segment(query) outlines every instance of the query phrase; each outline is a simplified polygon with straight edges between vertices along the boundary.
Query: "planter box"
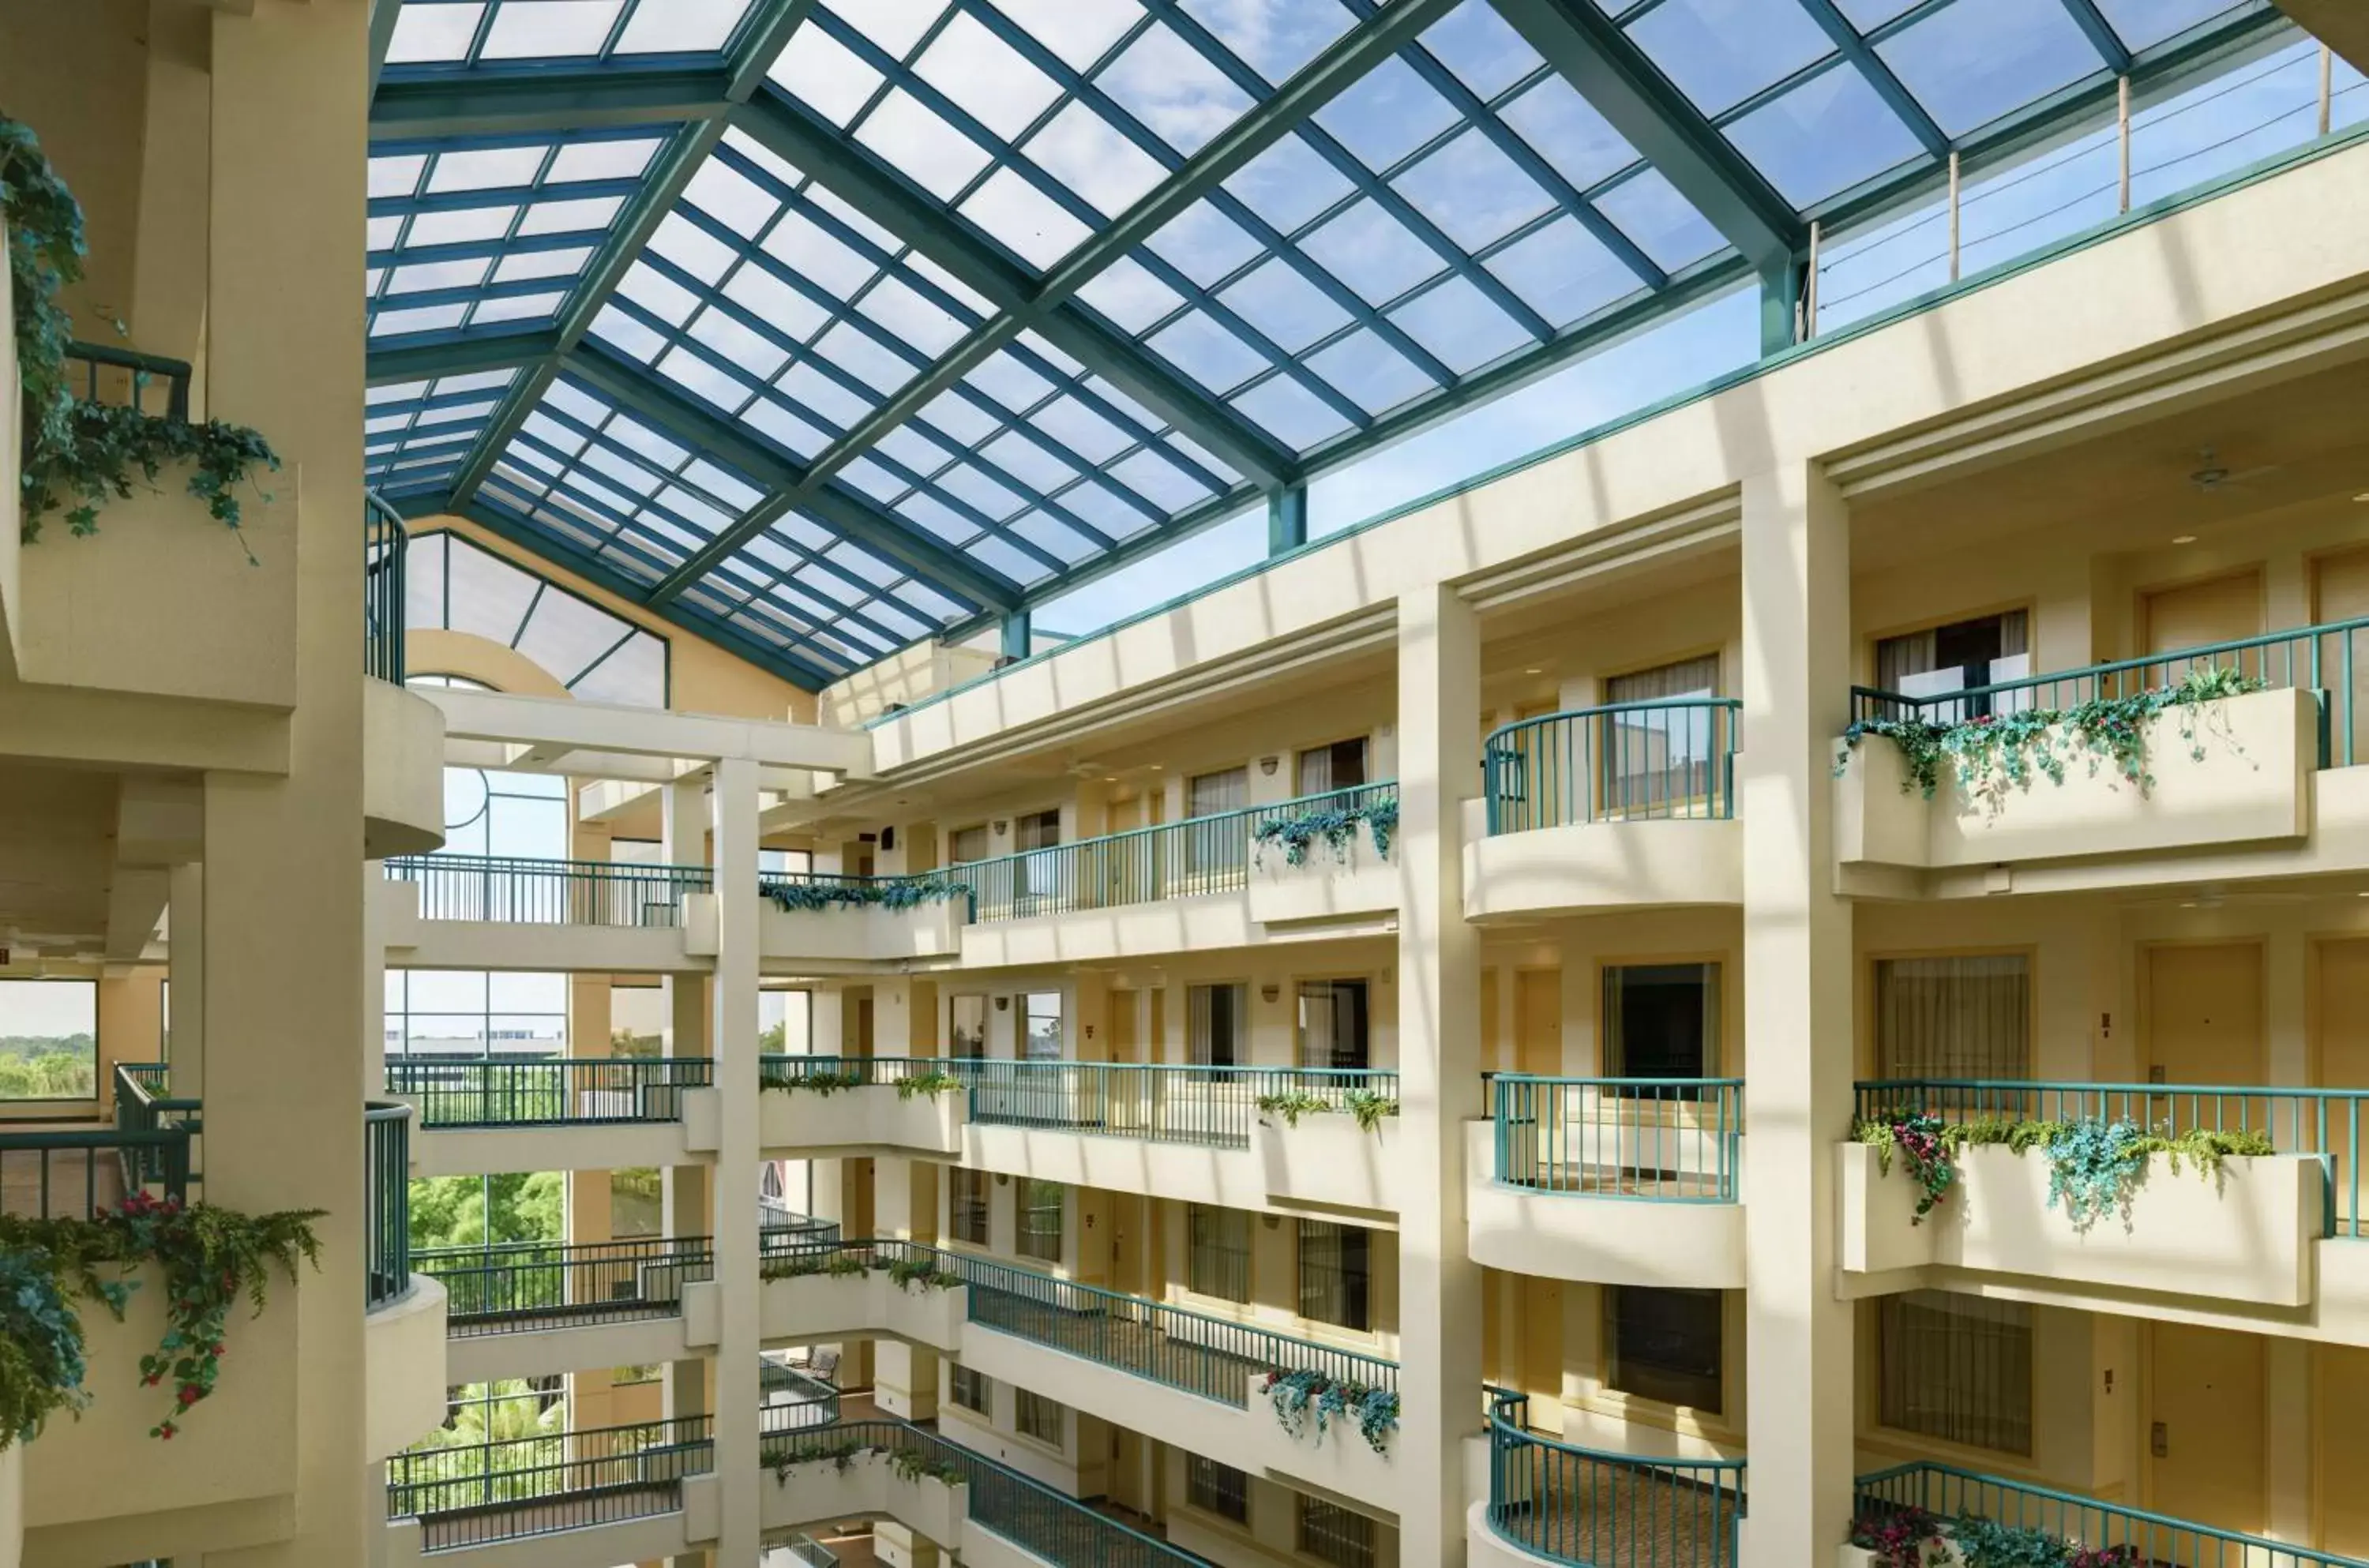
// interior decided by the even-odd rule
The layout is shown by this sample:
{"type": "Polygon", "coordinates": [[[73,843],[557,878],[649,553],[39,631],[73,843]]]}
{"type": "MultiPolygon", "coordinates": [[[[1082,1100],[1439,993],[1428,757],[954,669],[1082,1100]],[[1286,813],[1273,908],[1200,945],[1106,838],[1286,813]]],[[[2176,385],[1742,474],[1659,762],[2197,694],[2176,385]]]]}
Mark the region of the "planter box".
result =
{"type": "Polygon", "coordinates": [[[1286,1125],[1278,1115],[1261,1112],[1253,1135],[1270,1197],[1283,1201],[1394,1213],[1398,1207],[1395,1172],[1403,1138],[1397,1116],[1385,1116],[1371,1132],[1360,1128],[1354,1116],[1344,1111],[1302,1115],[1296,1128],[1286,1125]]]}
{"type": "Polygon", "coordinates": [[[1906,759],[1891,740],[1871,736],[1850,750],[1835,784],[1837,855],[1841,864],[1919,868],[1956,868],[2072,857],[2146,854],[2195,847],[2302,838],[2309,829],[2310,779],[2317,763],[2317,708],[2308,692],[2276,689],[2160,713],[2146,726],[2146,765],[2155,782],[2146,791],[2118,774],[2112,761],[2054,736],[2068,762],[2061,785],[2040,773],[1995,800],[1967,798],[1948,762],[1930,800],[1907,781],[1906,759]]]}
{"type": "Polygon", "coordinates": [[[1962,1150],[1957,1182],[1941,1206],[1912,1225],[1917,1187],[1897,1157],[1889,1174],[1879,1173],[1875,1150],[1855,1142],[1838,1146],[1839,1263],[1845,1272],[1871,1274],[1937,1265],[2082,1284],[2293,1308],[2313,1301],[2316,1245],[2324,1230],[2325,1168],[2318,1156],[2277,1156],[2227,1159],[2218,1177],[2203,1174],[2190,1162],[2175,1173],[2169,1156],[2155,1156],[2133,1196],[2127,1222],[2119,1213],[2101,1217],[2084,1233],[2047,1200],[2051,1164],[2043,1151],[2018,1154],[1999,1145],[1962,1150]]]}
{"type": "MultiPolygon", "coordinates": [[[[761,1146],[769,1156],[799,1157],[868,1153],[954,1160],[961,1155],[966,1098],[959,1089],[902,1098],[894,1086],[879,1085],[824,1092],[809,1089],[764,1089],[758,1093],[761,1146]]],[[[718,1090],[693,1090],[683,1093],[686,1143],[692,1150],[712,1150],[717,1147],[720,1104],[718,1090]]]]}
{"type": "Polygon", "coordinates": [[[967,907],[963,898],[932,900],[901,911],[875,906],[836,907],[820,910],[783,911],[767,900],[760,903],[760,940],[762,957],[772,959],[880,962],[947,956],[958,952],[967,907]]]}
{"type": "Polygon", "coordinates": [[[1740,1202],[1659,1201],[1648,1197],[1541,1190],[1505,1185],[1495,1179],[1495,1127],[1490,1120],[1465,1123],[1468,1242],[1473,1262],[1509,1272],[1592,1283],[1662,1288],[1740,1288],[1744,1287],[1744,1207],[1740,1202]]]}
{"type": "Polygon", "coordinates": [[[1395,912],[1399,898],[1399,870],[1375,848],[1369,823],[1358,821],[1353,841],[1339,852],[1320,841],[1310,846],[1305,861],[1297,866],[1288,864],[1280,846],[1251,845],[1248,897],[1250,918],[1264,924],[1322,921],[1395,912]]]}
{"type": "MultiPolygon", "coordinates": [[[[876,1451],[855,1455],[843,1465],[827,1459],[793,1466],[778,1479],[769,1471],[762,1482],[761,1522],[767,1531],[819,1526],[861,1518],[894,1520],[950,1551],[958,1549],[968,1513],[968,1487],[928,1477],[909,1480],[897,1473],[887,1453],[876,1451]]],[[[829,1441],[828,1432],[818,1435],[818,1441],[829,1441]]]]}
{"type": "MultiPolygon", "coordinates": [[[[816,1344],[846,1340],[895,1339],[948,1355],[958,1354],[968,1312],[968,1291],[965,1287],[898,1286],[884,1268],[860,1276],[817,1275],[764,1281],[760,1288],[760,1333],[768,1344],[816,1344]]],[[[719,1343],[719,1304],[714,1281],[685,1282],[681,1287],[684,1342],[694,1348],[719,1343]]]]}
{"type": "Polygon", "coordinates": [[[1467,919],[1481,921],[1623,908],[1671,908],[1739,905],[1742,900],[1742,828],[1736,819],[1663,819],[1579,823],[1488,837],[1483,812],[1471,811],[1466,825],[1464,907],[1467,919]]]}

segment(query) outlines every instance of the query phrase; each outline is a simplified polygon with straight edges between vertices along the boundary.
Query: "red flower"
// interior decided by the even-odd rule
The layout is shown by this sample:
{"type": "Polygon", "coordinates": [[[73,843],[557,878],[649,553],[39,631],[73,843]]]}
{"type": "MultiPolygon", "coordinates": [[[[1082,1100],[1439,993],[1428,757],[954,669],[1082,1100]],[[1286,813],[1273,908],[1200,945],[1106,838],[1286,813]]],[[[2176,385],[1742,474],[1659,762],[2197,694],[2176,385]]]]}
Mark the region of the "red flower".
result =
{"type": "Polygon", "coordinates": [[[195,1384],[183,1384],[179,1391],[177,1397],[181,1407],[186,1408],[195,1403],[201,1396],[200,1391],[195,1384]]]}
{"type": "Polygon", "coordinates": [[[155,1429],[155,1436],[164,1440],[169,1440],[176,1435],[177,1428],[173,1422],[167,1421],[155,1429]]]}

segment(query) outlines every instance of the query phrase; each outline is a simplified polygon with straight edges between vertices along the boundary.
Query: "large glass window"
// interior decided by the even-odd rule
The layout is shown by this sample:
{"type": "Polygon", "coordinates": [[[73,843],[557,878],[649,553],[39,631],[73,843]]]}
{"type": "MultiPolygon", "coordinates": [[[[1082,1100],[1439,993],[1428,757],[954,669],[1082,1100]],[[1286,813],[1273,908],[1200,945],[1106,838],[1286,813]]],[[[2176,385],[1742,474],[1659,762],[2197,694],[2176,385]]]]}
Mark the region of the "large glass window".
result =
{"type": "Polygon", "coordinates": [[[1241,1065],[1248,1060],[1248,1007],[1246,985],[1237,984],[1194,985],[1188,988],[1188,1059],[1193,1065],[1229,1066],[1241,1065]]]}
{"type": "Polygon", "coordinates": [[[1298,988],[1299,1065],[1322,1069],[1364,1069],[1371,1066],[1368,982],[1362,979],[1301,981],[1298,988]]]}
{"type": "Polygon", "coordinates": [[[976,824],[954,830],[949,837],[949,860],[953,864],[988,859],[990,853],[990,830],[986,824],[976,824]]]}
{"type": "Polygon", "coordinates": [[[1068,1407],[1059,1402],[1027,1390],[1018,1390],[1015,1398],[1015,1428],[1022,1436],[1059,1448],[1065,1440],[1064,1424],[1068,1407]]]}
{"type": "Polygon", "coordinates": [[[0,1101],[87,1100],[97,1096],[97,982],[84,979],[0,979],[0,1101]]]}
{"type": "Polygon", "coordinates": [[[1303,796],[1361,785],[1368,782],[1367,738],[1356,737],[1299,752],[1297,759],[1297,792],[1303,796]]]}
{"type": "Polygon", "coordinates": [[[2009,1080],[2024,1078],[2030,1070],[2031,990],[2028,958],[2021,955],[1968,955],[1875,960],[1873,967],[1876,1072],[1883,1079],[1916,1078],[2009,1080]]]}
{"type": "Polygon", "coordinates": [[[1371,1232],[1358,1227],[1322,1221],[1299,1220],[1298,1226],[1298,1307],[1303,1318],[1360,1332],[1371,1330],[1371,1232]]]}
{"type": "Polygon", "coordinates": [[[1239,767],[1190,777],[1187,787],[1186,814],[1192,818],[1212,816],[1242,808],[1248,804],[1247,769],[1239,767]]]}
{"type": "Polygon", "coordinates": [[[1606,1070],[1610,1077],[1693,1079],[1718,1075],[1720,967],[1713,963],[1608,967],[1604,971],[1604,1028],[1606,1070]]]}
{"type": "Polygon", "coordinates": [[[1375,1522],[1368,1516],[1303,1494],[1298,1494],[1297,1545],[1299,1551],[1338,1568],[1374,1568],[1377,1557],[1375,1522]]]}
{"type": "Polygon", "coordinates": [[[1026,992],[1023,997],[1024,1015],[1023,1056],[1028,1060],[1058,1060],[1063,1057],[1063,994],[1059,991],[1026,992]]]}
{"type": "Polygon", "coordinates": [[[954,1405],[983,1416],[991,1415],[992,1380],[986,1376],[956,1361],[950,1364],[949,1400],[954,1405]]]}
{"type": "MultiPolygon", "coordinates": [[[[1712,769],[1722,766],[1719,736],[1724,718],[1707,707],[1662,707],[1633,710],[1608,715],[1593,738],[1603,753],[1597,763],[1606,816],[1687,816],[1709,802],[1717,781],[1712,769]]],[[[1609,677],[1604,684],[1606,704],[1657,703],[1717,696],[1719,659],[1711,655],[1609,677]]]]}
{"type": "MultiPolygon", "coordinates": [[[[2031,674],[2027,612],[2019,610],[1965,620],[1877,641],[1875,651],[1875,684],[1878,689],[1908,696],[1926,697],[2020,679],[2031,674]]],[[[2021,691],[1924,708],[1922,715],[1946,724],[1986,714],[2015,711],[2031,704],[2031,692],[2021,691]]]]}
{"type": "Polygon", "coordinates": [[[1239,1523],[1248,1523],[1248,1477],[1244,1471],[1196,1455],[1187,1455],[1188,1505],[1192,1507],[1239,1523]]]}
{"type": "Polygon", "coordinates": [[[1722,1293],[1714,1289],[1673,1289],[1620,1286],[1605,1288],[1605,1381],[1608,1388],[1637,1397],[1716,1414],[1722,1407],[1723,1310],[1722,1293]]]}
{"type": "Polygon", "coordinates": [[[1883,1298],[1879,1307],[1880,1420],[1884,1426],[1958,1444],[2020,1455],[2031,1455],[2033,1388],[2031,1308],[2027,1304],[1940,1291],[1917,1291],[1883,1298]]]}
{"type": "Polygon", "coordinates": [[[449,530],[415,532],[406,550],[405,612],[406,625],[465,632],[517,650],[583,700],[660,708],[669,704],[669,641],[449,530]]]}
{"type": "Polygon", "coordinates": [[[949,1230],[952,1241],[982,1247],[990,1244],[990,1224],[988,1196],[990,1178],[987,1172],[962,1167],[949,1167],[949,1230]]]}
{"type": "Polygon", "coordinates": [[[1188,1288],[1196,1294],[1245,1304],[1251,1299],[1251,1216],[1245,1211],[1196,1204],[1188,1206],[1188,1288]]]}
{"type": "Polygon", "coordinates": [[[982,994],[960,994],[950,998],[950,1056],[960,1059],[979,1059],[987,1055],[988,997],[982,994]]]}
{"type": "Polygon", "coordinates": [[[1059,1265],[1063,1261],[1065,1189],[1061,1183],[1030,1178],[1015,1178],[1013,1184],[1016,1219],[1017,1253],[1020,1257],[1059,1265]]]}
{"type": "Polygon", "coordinates": [[[390,1057],[465,1059],[488,1056],[558,1056],[567,1051],[567,976],[559,973],[388,969],[384,978],[386,1047],[390,1057]]]}

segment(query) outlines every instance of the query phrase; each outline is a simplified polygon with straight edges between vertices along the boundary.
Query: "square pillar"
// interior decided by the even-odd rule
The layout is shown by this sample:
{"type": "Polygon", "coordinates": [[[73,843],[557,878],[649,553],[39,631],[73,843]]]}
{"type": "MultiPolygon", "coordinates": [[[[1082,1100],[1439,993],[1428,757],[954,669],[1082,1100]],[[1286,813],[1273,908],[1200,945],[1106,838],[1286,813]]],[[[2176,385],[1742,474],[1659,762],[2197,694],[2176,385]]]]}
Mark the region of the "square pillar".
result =
{"type": "Polygon", "coordinates": [[[1847,722],[1850,647],[1848,510],[1823,470],[1803,463],[1745,482],[1742,500],[1744,671],[1739,813],[1744,830],[1744,1015],[1746,1039],[1745,1130],[1746,1425],[1753,1508],[1744,1532],[1745,1568],[1788,1568],[1831,1561],[1849,1525],[1853,1458],[1853,1310],[1835,1296],[1834,1147],[1848,1137],[1852,1107],[1852,911],[1834,892],[1833,770],[1837,740],[1847,722]]]}
{"type": "MultiPolygon", "coordinates": [[[[203,864],[190,864],[174,867],[169,880],[166,1050],[176,1096],[202,1098],[204,1082],[204,939],[203,864]]],[[[366,1066],[365,1091],[375,1092],[383,1085],[383,944],[376,954],[382,980],[379,993],[363,998],[365,1015],[379,1019],[381,1045],[373,1066],[366,1066]]],[[[377,907],[373,898],[365,910],[377,907]]]]}
{"type": "Polygon", "coordinates": [[[1463,1438],[1482,1425],[1482,1272],[1470,1258],[1466,1223],[1462,1124],[1481,1116],[1480,935],[1463,916],[1460,799],[1479,786],[1479,633],[1473,610],[1449,587],[1440,585],[1401,596],[1398,620],[1399,929],[1397,956],[1401,1124],[1407,1149],[1399,1235],[1402,1418],[1391,1458],[1405,1488],[1400,1515],[1402,1562],[1456,1568],[1466,1561],[1463,1438]]]}
{"type": "Polygon", "coordinates": [[[757,1436],[759,1418],[759,1234],[752,1191],[760,1158],[758,1111],[758,794],[756,763],[729,758],[715,764],[711,799],[718,941],[711,992],[711,1036],[721,1109],[712,1203],[712,1236],[720,1309],[715,1402],[719,1533],[714,1555],[720,1563],[745,1563],[757,1560],[761,1531],[757,1436]]]}

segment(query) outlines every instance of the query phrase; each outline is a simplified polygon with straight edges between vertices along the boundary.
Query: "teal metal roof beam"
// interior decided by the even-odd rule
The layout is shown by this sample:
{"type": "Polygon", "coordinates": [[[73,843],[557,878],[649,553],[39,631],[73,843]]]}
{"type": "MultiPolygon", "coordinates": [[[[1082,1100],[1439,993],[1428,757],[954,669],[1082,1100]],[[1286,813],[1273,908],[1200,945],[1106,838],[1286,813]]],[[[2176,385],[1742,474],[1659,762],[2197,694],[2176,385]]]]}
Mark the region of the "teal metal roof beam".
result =
{"type": "Polygon", "coordinates": [[[725,111],[735,72],[710,68],[623,71],[589,67],[483,79],[409,79],[381,82],[372,103],[371,124],[373,134],[386,138],[532,134],[692,122],[716,118],[725,111]]]}
{"type": "Polygon", "coordinates": [[[369,385],[377,386],[542,363],[557,353],[556,333],[547,330],[468,338],[369,350],[365,378],[369,385]]]}
{"type": "Polygon", "coordinates": [[[1792,208],[1659,73],[1623,32],[1589,0],[1488,0],[1494,9],[1543,57],[1755,267],[1764,272],[1790,263],[1806,242],[1806,224],[1792,208]]]}

